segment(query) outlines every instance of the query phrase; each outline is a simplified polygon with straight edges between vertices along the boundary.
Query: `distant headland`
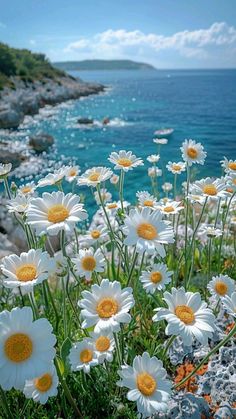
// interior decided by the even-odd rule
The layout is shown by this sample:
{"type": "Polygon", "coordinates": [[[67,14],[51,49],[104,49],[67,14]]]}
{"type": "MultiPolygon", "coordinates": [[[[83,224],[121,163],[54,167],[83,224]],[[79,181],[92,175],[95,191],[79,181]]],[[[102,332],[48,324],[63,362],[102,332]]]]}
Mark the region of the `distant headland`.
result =
{"type": "Polygon", "coordinates": [[[59,69],[65,71],[73,71],[94,70],[151,70],[155,70],[155,67],[150,64],[141,62],[137,62],[130,60],[108,60],[92,59],[90,60],[74,61],[56,62],[52,64],[59,69]]]}

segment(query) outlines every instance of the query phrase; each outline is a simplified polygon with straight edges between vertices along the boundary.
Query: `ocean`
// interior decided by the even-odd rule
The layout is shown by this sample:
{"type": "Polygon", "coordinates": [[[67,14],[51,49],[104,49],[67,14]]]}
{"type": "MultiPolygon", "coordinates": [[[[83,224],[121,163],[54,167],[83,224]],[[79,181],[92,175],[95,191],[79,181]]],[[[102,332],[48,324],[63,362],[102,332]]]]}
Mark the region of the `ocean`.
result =
{"type": "MultiPolygon", "coordinates": [[[[125,198],[134,202],[134,191],[150,189],[150,180],[147,175],[147,169],[150,165],[146,160],[147,156],[157,152],[157,145],[153,143],[154,131],[163,127],[172,127],[174,131],[167,144],[161,147],[161,160],[159,166],[164,168],[168,161],[181,161],[181,155],[179,147],[185,138],[191,138],[201,142],[204,146],[208,154],[205,166],[197,166],[196,177],[201,178],[207,176],[220,176],[222,172],[219,161],[225,156],[229,158],[235,158],[236,110],[236,70],[200,70],[152,71],[148,70],[138,71],[93,71],[71,72],[72,75],[80,77],[86,81],[100,82],[106,85],[107,89],[105,93],[85,98],[58,106],[54,110],[46,109],[44,118],[28,118],[22,130],[26,129],[28,135],[40,130],[44,131],[54,136],[56,141],[56,151],[50,157],[50,162],[54,159],[67,163],[71,160],[81,166],[82,171],[90,167],[101,165],[110,166],[107,158],[112,151],[123,149],[133,151],[138,157],[142,157],[145,161],[145,166],[137,168],[126,176],[125,198]],[[77,123],[78,117],[86,117],[93,118],[95,122],[94,126],[90,128],[82,127],[77,123]],[[105,127],[100,123],[106,116],[111,120],[111,124],[105,127]]],[[[165,173],[162,181],[173,181],[173,175],[165,173]]],[[[186,179],[184,173],[179,180],[179,184],[186,179]]]]}

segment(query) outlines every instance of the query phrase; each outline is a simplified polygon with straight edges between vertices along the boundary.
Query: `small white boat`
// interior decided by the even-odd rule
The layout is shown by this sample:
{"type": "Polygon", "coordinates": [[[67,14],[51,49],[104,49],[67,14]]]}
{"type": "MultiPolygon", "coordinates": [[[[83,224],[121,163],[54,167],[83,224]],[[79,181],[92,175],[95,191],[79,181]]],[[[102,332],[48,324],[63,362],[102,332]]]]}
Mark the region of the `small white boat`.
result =
{"type": "Polygon", "coordinates": [[[154,132],[154,136],[155,135],[160,138],[165,137],[167,137],[171,135],[174,131],[174,129],[172,128],[162,128],[164,129],[157,130],[154,132]]]}

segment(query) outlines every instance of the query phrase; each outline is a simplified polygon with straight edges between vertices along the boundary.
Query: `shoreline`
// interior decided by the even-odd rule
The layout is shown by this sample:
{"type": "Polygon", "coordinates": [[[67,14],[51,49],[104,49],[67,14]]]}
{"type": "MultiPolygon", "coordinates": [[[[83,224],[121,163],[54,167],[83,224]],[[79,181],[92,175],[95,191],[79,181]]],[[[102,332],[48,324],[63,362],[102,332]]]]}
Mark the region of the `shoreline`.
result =
{"type": "Polygon", "coordinates": [[[11,79],[14,83],[15,88],[13,89],[6,87],[0,92],[0,129],[17,129],[26,115],[35,115],[39,113],[39,110],[47,105],[51,105],[53,106],[72,99],[78,99],[81,97],[85,97],[93,94],[97,94],[104,91],[105,86],[101,84],[84,82],[80,79],[76,79],[68,75],[63,77],[58,77],[54,80],[46,78],[42,81],[35,81],[32,83],[27,83],[15,78],[11,79]]]}
{"type": "Polygon", "coordinates": [[[30,144],[29,139],[23,144],[12,141],[12,135],[17,134],[19,129],[25,118],[39,115],[48,107],[54,107],[72,100],[77,100],[83,97],[101,93],[105,91],[105,86],[98,83],[88,83],[72,77],[68,75],[54,79],[45,79],[42,81],[36,81],[32,83],[26,83],[18,79],[14,79],[15,85],[15,89],[11,89],[6,86],[0,93],[0,163],[12,163],[14,169],[25,167],[27,172],[31,163],[36,164],[35,159],[41,160],[40,155],[42,151],[48,151],[48,149],[54,142],[54,138],[50,139],[46,132],[40,134],[33,139],[33,144],[30,144]],[[35,151],[32,156],[33,149],[35,151]]]}

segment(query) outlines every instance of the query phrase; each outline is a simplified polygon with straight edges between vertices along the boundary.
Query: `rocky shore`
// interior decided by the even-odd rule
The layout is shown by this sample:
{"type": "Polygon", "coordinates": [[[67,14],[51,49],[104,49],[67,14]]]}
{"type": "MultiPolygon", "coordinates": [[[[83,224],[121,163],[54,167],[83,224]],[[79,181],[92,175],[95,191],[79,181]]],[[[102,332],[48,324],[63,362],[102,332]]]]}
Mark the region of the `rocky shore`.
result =
{"type": "Polygon", "coordinates": [[[14,89],[7,87],[0,92],[0,128],[4,128],[8,129],[13,128],[17,128],[23,120],[25,115],[33,115],[38,113],[40,108],[41,108],[48,104],[53,105],[72,99],[77,99],[81,97],[101,92],[105,89],[103,85],[95,83],[86,83],[79,79],[76,79],[69,76],[66,76],[53,79],[46,78],[42,81],[36,81],[32,83],[27,83],[14,77],[12,80],[14,84],[14,89]]]}

